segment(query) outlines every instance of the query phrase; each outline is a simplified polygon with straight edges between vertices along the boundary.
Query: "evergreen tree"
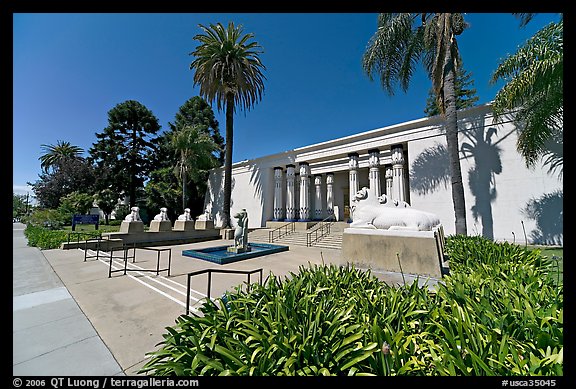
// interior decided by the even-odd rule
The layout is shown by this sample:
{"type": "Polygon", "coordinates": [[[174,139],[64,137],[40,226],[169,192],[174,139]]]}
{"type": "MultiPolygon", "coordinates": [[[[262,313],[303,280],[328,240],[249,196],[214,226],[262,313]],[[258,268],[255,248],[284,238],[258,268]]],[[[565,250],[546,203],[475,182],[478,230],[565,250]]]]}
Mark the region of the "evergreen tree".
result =
{"type": "Polygon", "coordinates": [[[151,111],[139,102],[133,100],[129,100],[117,105],[108,112],[108,125],[102,132],[95,134],[98,140],[89,151],[91,158],[99,169],[106,173],[105,182],[101,182],[99,186],[111,188],[128,193],[130,206],[136,205],[137,189],[142,189],[150,171],[153,167],[153,160],[152,155],[157,151],[157,139],[156,135],[161,128],[157,119],[151,111]]]}
{"type": "Polygon", "coordinates": [[[188,126],[196,127],[197,129],[210,135],[215,144],[219,147],[217,156],[218,163],[223,164],[224,160],[224,154],[225,146],[224,139],[220,133],[219,128],[219,124],[215,117],[212,107],[200,96],[194,96],[185,102],[179,109],[175,116],[174,123],[170,122],[169,125],[171,131],[178,129],[182,129],[188,126]]]}
{"type": "MultiPolygon", "coordinates": [[[[456,96],[456,109],[459,110],[472,107],[476,104],[479,98],[476,94],[476,90],[473,86],[474,82],[472,78],[472,74],[465,70],[461,58],[459,62],[460,65],[457,70],[454,87],[456,96]]],[[[433,88],[430,88],[424,112],[427,116],[435,116],[441,114],[441,111],[438,106],[438,101],[433,88]]]]}

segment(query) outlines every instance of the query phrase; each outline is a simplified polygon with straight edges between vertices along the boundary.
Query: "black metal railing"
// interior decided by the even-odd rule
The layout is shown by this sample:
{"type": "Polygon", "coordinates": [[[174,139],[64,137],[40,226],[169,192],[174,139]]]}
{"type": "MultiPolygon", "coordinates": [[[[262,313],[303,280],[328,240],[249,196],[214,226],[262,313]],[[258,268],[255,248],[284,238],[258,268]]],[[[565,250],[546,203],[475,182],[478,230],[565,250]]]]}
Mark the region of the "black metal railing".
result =
{"type": "Polygon", "coordinates": [[[274,229],[270,231],[269,232],[268,241],[269,243],[273,243],[275,239],[279,239],[283,236],[293,233],[295,230],[295,222],[289,222],[285,224],[274,229]],[[276,233],[276,237],[274,236],[276,233]]]}
{"type": "Polygon", "coordinates": [[[96,231],[94,232],[69,232],[67,235],[67,242],[68,244],[72,242],[73,241],[70,237],[75,236],[75,242],[79,244],[81,240],[86,240],[81,238],[93,239],[98,238],[102,238],[102,232],[100,231],[96,231]]]}
{"type": "Polygon", "coordinates": [[[331,230],[331,226],[334,222],[334,216],[330,215],[315,225],[311,231],[307,232],[307,247],[309,247],[326,235],[330,234],[331,230]]]}
{"type": "Polygon", "coordinates": [[[187,286],[186,309],[186,315],[188,315],[190,311],[190,299],[191,281],[192,277],[198,275],[208,273],[207,296],[209,300],[211,296],[211,289],[212,273],[244,274],[247,275],[247,281],[250,285],[251,275],[258,272],[260,275],[259,283],[262,284],[263,271],[261,267],[260,269],[253,270],[247,271],[243,270],[223,269],[206,269],[193,272],[187,274],[187,286]]]}

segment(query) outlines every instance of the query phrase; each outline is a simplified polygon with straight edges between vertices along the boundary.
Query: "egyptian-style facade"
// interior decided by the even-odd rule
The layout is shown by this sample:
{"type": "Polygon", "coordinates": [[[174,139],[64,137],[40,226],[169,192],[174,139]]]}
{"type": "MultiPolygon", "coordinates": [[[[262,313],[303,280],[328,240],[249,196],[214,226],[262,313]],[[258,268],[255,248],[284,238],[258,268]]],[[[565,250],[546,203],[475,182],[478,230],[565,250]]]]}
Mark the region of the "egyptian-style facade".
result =
{"type": "MultiPolygon", "coordinates": [[[[449,166],[443,122],[440,117],[429,117],[376,129],[283,152],[233,164],[231,215],[245,208],[250,216],[250,228],[264,227],[268,221],[306,221],[321,220],[333,214],[339,221],[351,221],[350,200],[360,188],[367,187],[376,196],[383,194],[394,200],[405,201],[415,208],[434,213],[439,216],[447,235],[455,233],[449,166]]],[[[562,244],[563,237],[562,228],[562,181],[545,167],[527,169],[523,160],[516,150],[517,129],[509,119],[494,123],[490,105],[486,104],[458,112],[460,160],[465,193],[468,235],[481,235],[494,240],[521,243],[562,244]],[[539,206],[548,208],[535,210],[539,206]],[[550,198],[560,199],[551,202],[550,198]]],[[[211,171],[204,205],[218,228],[221,224],[221,210],[223,199],[224,169],[218,168],[211,171]]]]}

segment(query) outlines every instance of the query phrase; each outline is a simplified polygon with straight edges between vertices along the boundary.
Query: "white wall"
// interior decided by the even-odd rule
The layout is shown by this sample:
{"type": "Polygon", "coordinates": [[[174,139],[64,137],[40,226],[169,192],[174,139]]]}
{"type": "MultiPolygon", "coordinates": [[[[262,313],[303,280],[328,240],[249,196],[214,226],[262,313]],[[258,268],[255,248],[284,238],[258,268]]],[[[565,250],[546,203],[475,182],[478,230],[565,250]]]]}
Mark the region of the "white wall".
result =
{"type": "MultiPolygon", "coordinates": [[[[384,163],[390,163],[390,146],[396,144],[404,144],[407,155],[409,182],[409,201],[414,208],[435,213],[439,216],[448,235],[456,233],[445,139],[439,118],[424,118],[323,143],[238,163],[233,165],[232,215],[244,208],[248,211],[250,228],[265,226],[266,220],[273,220],[274,182],[274,167],[292,164],[298,169],[297,159],[311,162],[313,173],[310,180],[310,205],[313,218],[315,206],[314,174],[323,173],[322,195],[323,209],[326,205],[326,172],[334,172],[334,205],[339,206],[339,220],[343,219],[344,205],[344,193],[348,193],[347,153],[351,151],[360,152],[359,186],[369,186],[367,162],[367,149],[378,147],[382,150],[380,174],[382,193],[386,188],[384,163]]],[[[563,189],[562,181],[547,172],[547,168],[527,169],[523,160],[516,150],[516,129],[510,121],[500,124],[493,124],[489,104],[459,112],[461,167],[464,184],[468,235],[480,235],[499,241],[513,241],[520,244],[525,242],[525,233],[529,243],[563,244],[562,217],[563,212],[562,197],[557,195],[556,205],[541,209],[543,224],[538,224],[534,216],[528,215],[524,210],[529,201],[541,199],[563,189]]],[[[221,226],[221,216],[217,210],[223,206],[223,169],[211,171],[205,202],[217,226],[221,226]]],[[[283,173],[283,206],[286,201],[286,171],[283,173]]],[[[300,184],[297,175],[296,188],[300,184]]]]}
{"type": "MultiPolygon", "coordinates": [[[[465,193],[468,235],[481,235],[499,241],[509,241],[521,244],[533,242],[532,233],[538,227],[535,220],[528,217],[523,210],[531,199],[536,199],[563,188],[561,181],[547,173],[547,169],[540,166],[533,170],[527,169],[523,160],[516,150],[516,129],[512,123],[494,125],[490,115],[484,118],[480,116],[467,120],[460,132],[461,167],[465,193]]],[[[408,146],[410,170],[411,205],[415,208],[436,213],[440,218],[447,234],[455,234],[455,221],[449,176],[435,185],[429,185],[427,194],[422,192],[427,185],[418,185],[423,181],[423,174],[427,172],[429,181],[431,177],[441,176],[442,168],[449,169],[440,162],[447,162],[447,157],[422,158],[437,151],[436,147],[447,145],[443,136],[409,142],[408,146]],[[418,157],[429,162],[428,168],[415,169],[423,164],[416,163],[418,157]]]]}

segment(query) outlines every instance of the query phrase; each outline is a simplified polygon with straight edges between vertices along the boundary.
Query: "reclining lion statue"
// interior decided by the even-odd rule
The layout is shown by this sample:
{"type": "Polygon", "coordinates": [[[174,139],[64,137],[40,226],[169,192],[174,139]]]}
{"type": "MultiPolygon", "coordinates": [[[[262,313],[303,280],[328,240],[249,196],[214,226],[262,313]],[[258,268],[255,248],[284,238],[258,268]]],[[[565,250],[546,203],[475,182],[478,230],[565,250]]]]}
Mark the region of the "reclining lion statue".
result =
{"type": "Polygon", "coordinates": [[[373,196],[367,188],[363,187],[354,196],[351,207],[353,220],[349,227],[391,230],[431,231],[441,225],[440,220],[435,214],[411,208],[407,202],[390,201],[385,194],[377,198],[373,196]]]}

